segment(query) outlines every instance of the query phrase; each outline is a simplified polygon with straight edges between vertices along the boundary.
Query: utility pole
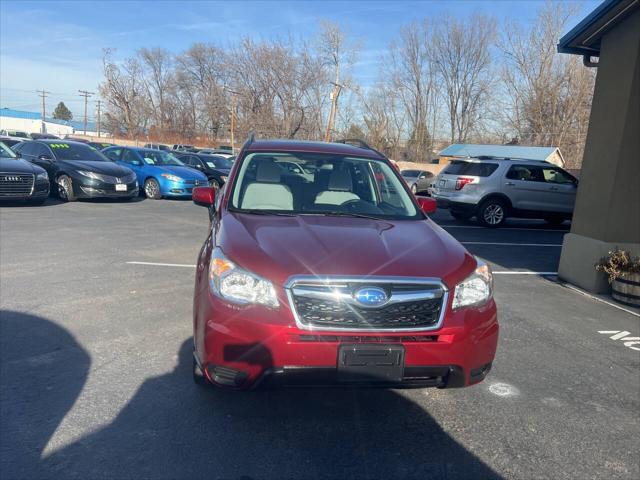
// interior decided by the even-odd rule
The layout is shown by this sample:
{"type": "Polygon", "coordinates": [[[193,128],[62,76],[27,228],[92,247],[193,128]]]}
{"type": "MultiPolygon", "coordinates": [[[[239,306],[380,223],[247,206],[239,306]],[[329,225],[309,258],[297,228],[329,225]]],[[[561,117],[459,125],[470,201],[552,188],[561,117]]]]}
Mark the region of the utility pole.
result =
{"type": "Polygon", "coordinates": [[[45,133],[45,126],[46,110],[45,101],[46,97],[52,92],[45,91],[44,89],[42,90],[36,91],[42,99],[42,118],[41,133],[45,133]]]}
{"type": "Polygon", "coordinates": [[[86,135],[87,131],[87,108],[88,98],[95,94],[95,93],[82,90],[78,90],[79,93],[81,97],[84,97],[84,135],[86,135]]]}
{"type": "Polygon", "coordinates": [[[101,101],[99,100],[96,101],[97,105],[97,128],[98,138],[100,138],[101,126],[101,101]]]}
{"type": "Polygon", "coordinates": [[[236,98],[235,94],[232,94],[232,98],[231,119],[231,140],[232,154],[234,153],[235,149],[234,135],[235,123],[236,98]]]}

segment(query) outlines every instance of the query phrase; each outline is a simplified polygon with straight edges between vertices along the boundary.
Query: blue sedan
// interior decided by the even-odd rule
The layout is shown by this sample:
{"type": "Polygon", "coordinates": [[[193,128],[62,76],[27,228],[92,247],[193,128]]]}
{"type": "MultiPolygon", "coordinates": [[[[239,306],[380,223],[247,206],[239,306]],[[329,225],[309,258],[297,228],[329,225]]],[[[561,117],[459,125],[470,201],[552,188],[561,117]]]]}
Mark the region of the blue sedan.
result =
{"type": "Polygon", "coordinates": [[[190,198],[193,187],[209,185],[206,175],[186,166],[170,153],[160,150],[141,148],[114,146],[102,150],[103,154],[116,163],[127,167],[134,171],[146,197],[152,199],[158,199],[165,197],[190,198]]]}

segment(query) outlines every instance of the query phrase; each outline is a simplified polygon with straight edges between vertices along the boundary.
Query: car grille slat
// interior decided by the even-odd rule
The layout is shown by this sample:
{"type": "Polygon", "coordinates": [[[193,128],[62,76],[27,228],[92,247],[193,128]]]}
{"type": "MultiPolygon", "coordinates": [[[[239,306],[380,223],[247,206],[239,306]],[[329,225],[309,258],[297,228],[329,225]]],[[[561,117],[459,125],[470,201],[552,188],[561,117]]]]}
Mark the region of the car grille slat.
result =
{"type": "Polygon", "coordinates": [[[20,174],[4,173],[0,172],[0,196],[21,196],[30,195],[33,189],[34,183],[34,174],[20,174]]]}
{"type": "Polygon", "coordinates": [[[425,284],[386,283],[382,284],[374,281],[368,281],[364,283],[354,283],[330,285],[323,284],[311,285],[307,283],[294,285],[288,291],[291,304],[300,327],[309,329],[378,330],[416,330],[436,328],[440,321],[443,307],[446,301],[446,291],[441,285],[425,284]],[[374,286],[381,287],[388,292],[389,300],[378,308],[359,304],[352,295],[358,289],[374,286]]]}

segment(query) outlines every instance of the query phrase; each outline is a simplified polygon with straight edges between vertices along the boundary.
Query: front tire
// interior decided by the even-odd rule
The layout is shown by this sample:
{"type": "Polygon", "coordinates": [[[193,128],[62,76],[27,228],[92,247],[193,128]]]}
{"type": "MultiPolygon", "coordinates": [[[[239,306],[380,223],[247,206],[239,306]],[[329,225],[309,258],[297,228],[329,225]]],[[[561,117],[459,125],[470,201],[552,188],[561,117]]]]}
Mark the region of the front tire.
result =
{"type": "Polygon", "coordinates": [[[61,200],[68,202],[72,202],[78,200],[73,190],[73,186],[71,178],[66,175],[62,175],[57,179],[58,191],[58,195],[61,200]]]}
{"type": "Polygon", "coordinates": [[[211,179],[209,182],[209,186],[215,188],[213,189],[217,190],[221,187],[220,186],[219,182],[215,179],[211,179]]]}
{"type": "Polygon", "coordinates": [[[158,182],[154,178],[150,178],[145,181],[144,186],[144,191],[146,198],[156,200],[161,199],[161,195],[160,186],[158,182]]]}
{"type": "Polygon", "coordinates": [[[500,199],[488,199],[481,204],[478,210],[477,219],[483,226],[491,228],[496,228],[504,225],[507,217],[507,207],[505,202],[500,199]]]}
{"type": "Polygon", "coordinates": [[[416,195],[418,192],[417,186],[418,185],[414,184],[411,186],[411,190],[414,195],[416,195]]]}

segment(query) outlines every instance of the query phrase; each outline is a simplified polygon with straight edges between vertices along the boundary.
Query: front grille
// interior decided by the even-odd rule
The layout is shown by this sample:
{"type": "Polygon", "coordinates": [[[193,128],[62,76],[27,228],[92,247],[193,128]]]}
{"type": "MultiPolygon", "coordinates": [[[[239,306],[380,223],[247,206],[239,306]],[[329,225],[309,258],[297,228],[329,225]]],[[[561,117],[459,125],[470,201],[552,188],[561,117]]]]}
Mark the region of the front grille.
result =
{"type": "Polygon", "coordinates": [[[289,297],[300,328],[333,330],[333,329],[374,331],[381,330],[416,330],[433,329],[438,327],[442,316],[442,307],[446,300],[446,289],[438,282],[429,279],[430,283],[413,283],[409,280],[403,280],[393,277],[393,280],[377,279],[338,281],[311,284],[307,281],[292,284],[288,290],[289,297]],[[387,300],[379,306],[374,307],[360,304],[355,296],[356,292],[369,287],[374,287],[384,290],[387,300]]]}
{"type": "Polygon", "coordinates": [[[30,195],[33,189],[34,181],[34,174],[22,174],[0,173],[0,196],[21,196],[30,195]]]}

